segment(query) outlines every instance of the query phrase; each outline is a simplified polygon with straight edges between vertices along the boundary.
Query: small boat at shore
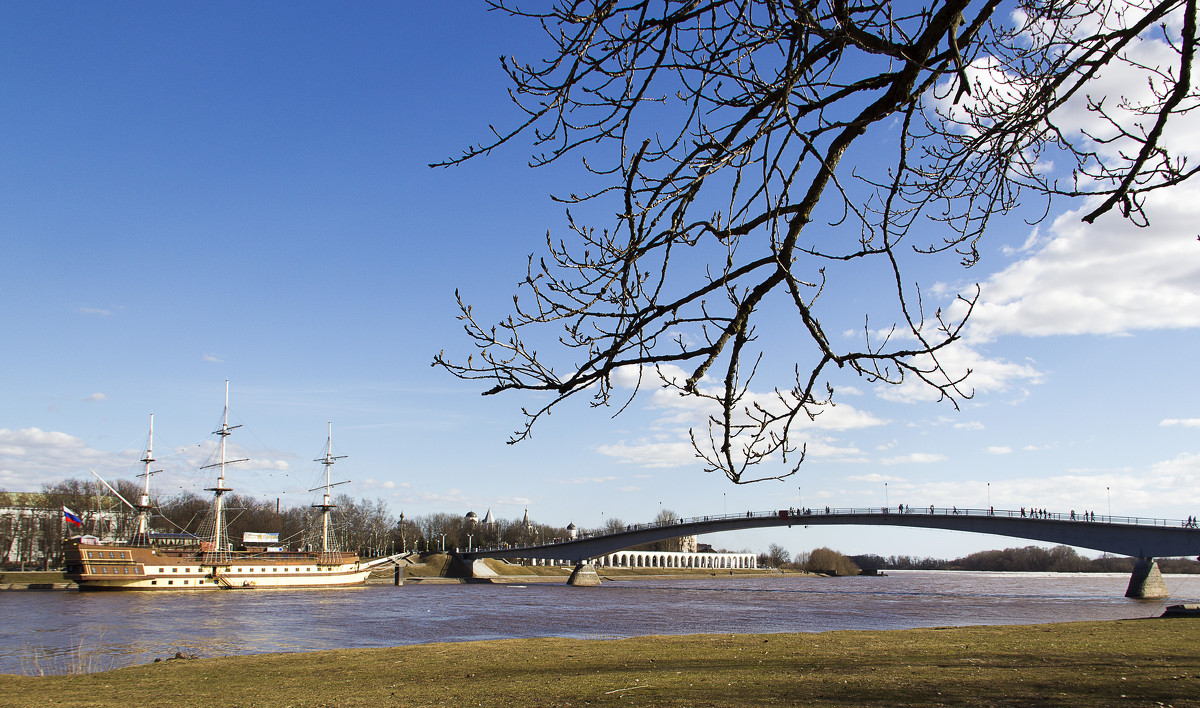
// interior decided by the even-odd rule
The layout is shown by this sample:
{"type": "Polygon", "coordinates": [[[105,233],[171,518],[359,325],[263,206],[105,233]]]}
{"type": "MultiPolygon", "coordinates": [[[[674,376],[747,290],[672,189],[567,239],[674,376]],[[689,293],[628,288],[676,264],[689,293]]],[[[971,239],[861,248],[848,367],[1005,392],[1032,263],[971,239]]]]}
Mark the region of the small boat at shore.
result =
{"type": "Polygon", "coordinates": [[[1200,604],[1194,603],[1181,604],[1171,605],[1166,608],[1161,616],[1164,617],[1200,617],[1200,604]]]}
{"type": "Polygon", "coordinates": [[[220,428],[219,461],[200,469],[218,469],[216,484],[206,490],[215,494],[207,523],[202,534],[157,534],[150,532],[150,481],[152,458],[153,422],[145,456],[144,491],[137,506],[116,495],[139,514],[135,534],[125,543],[104,542],[93,536],[77,536],[64,541],[65,578],[75,582],[81,590],[136,590],[159,591],[282,588],[333,588],[363,585],[372,571],[394,561],[389,557],[366,561],[353,552],[338,551],[334,543],[329,515],[337,506],[330,501],[330,468],[338,458],[331,454],[332,425],[324,458],[325,478],[323,502],[312,506],[321,514],[320,541],[313,550],[293,550],[277,544],[277,534],[249,534],[236,549],[226,528],[224,495],[232,491],[225,483],[226,466],[245,461],[226,458],[226,439],[237,426],[228,425],[228,381],[225,407],[220,428]]]}

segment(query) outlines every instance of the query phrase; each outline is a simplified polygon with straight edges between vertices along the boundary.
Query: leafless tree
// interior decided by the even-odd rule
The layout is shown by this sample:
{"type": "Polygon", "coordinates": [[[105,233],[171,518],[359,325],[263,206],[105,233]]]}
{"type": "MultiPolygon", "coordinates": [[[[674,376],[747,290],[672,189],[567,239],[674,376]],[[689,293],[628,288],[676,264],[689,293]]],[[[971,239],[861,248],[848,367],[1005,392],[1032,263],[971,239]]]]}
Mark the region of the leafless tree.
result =
{"type": "Polygon", "coordinates": [[[509,442],[526,439],[537,421],[565,399],[587,394],[596,406],[609,406],[619,377],[651,381],[703,402],[710,414],[707,432],[692,430],[692,442],[707,468],[740,483],[794,474],[806,451],[790,435],[798,420],[811,419],[834,401],[830,377],[837,368],[871,382],[897,384],[915,376],[955,405],[972,395],[963,372],[942,364],[946,347],[959,338],[979,292],[959,297],[957,307],[927,311],[913,263],[944,255],[971,267],[991,219],[1030,201],[1044,217],[1051,197],[1089,197],[1088,223],[1111,210],[1143,226],[1145,194],[1180,183],[1196,171],[1162,141],[1166,123],[1197,105],[1190,69],[1196,46],[1196,0],[955,0],[886,2],[859,0],[559,0],[538,11],[508,0],[491,0],[493,10],[541,23],[550,44],[549,58],[535,63],[501,60],[525,120],[441,165],[458,164],[527,135],[536,144],[535,167],[579,155],[598,188],[556,196],[567,205],[571,239],[547,238],[545,255],[531,257],[511,313],[494,326],[481,322],[460,294],[461,318],[478,351],[464,361],[441,352],[433,362],[460,378],[487,382],[486,395],[515,390],[548,392],[509,442]],[[846,328],[833,299],[867,277],[889,283],[895,299],[852,316],[862,336],[842,349],[825,333],[846,328]],[[1140,76],[1123,97],[1095,93],[1106,70],[1140,76]],[[765,338],[787,332],[791,363],[764,362],[765,338]],[[575,220],[582,204],[592,202],[617,213],[598,229],[575,220]],[[789,373],[770,395],[751,392],[750,383],[758,370],[789,373]],[[1162,46],[1170,61],[1148,64],[1135,49],[1146,40],[1162,46]],[[755,463],[791,456],[783,472],[752,472],[755,463]]]}
{"type": "Polygon", "coordinates": [[[769,545],[766,555],[767,565],[777,568],[781,568],[786,564],[791,562],[791,555],[785,548],[778,544],[773,543],[769,545]]]}

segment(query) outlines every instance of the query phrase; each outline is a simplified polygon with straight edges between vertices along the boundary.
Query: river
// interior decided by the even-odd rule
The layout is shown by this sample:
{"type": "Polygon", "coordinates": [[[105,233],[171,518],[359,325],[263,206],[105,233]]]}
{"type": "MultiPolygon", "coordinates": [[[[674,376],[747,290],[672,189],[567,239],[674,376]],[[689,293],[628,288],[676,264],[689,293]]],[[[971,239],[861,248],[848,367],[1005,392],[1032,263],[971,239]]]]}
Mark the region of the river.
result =
{"type": "Polygon", "coordinates": [[[849,629],[886,629],[983,624],[1017,624],[1158,616],[1165,606],[1200,597],[1200,575],[1166,575],[1172,598],[1166,601],[1137,601],[1124,598],[1127,574],[1093,574],[894,571],[883,577],[820,578],[816,577],[652,578],[606,582],[599,588],[574,588],[561,583],[434,585],[374,584],[354,589],[180,593],[83,593],[75,591],[14,591],[0,594],[0,673],[62,673],[82,664],[94,670],[145,663],[176,654],[204,656],[390,646],[418,643],[549,636],[604,639],[653,634],[808,632],[849,629]]]}

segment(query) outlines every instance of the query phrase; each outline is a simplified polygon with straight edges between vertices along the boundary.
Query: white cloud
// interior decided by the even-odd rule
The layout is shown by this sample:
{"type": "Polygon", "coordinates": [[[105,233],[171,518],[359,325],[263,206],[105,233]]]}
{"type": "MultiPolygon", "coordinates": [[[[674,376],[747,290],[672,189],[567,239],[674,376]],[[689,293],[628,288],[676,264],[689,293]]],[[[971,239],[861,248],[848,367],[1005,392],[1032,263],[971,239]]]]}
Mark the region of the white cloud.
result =
{"type": "Polygon", "coordinates": [[[1144,488],[1157,491],[1154,495],[1160,497],[1162,493],[1179,494],[1184,496],[1172,500],[1178,502],[1196,503],[1200,498],[1200,454],[1184,453],[1172,459],[1155,463],[1143,481],[1144,488]]]}
{"type": "MultiPolygon", "coordinates": [[[[987,280],[965,336],[973,347],[1007,334],[1046,336],[1061,334],[1125,335],[1138,330],[1200,327],[1200,245],[1195,238],[1200,217],[1200,184],[1186,183],[1169,190],[1149,193],[1145,200],[1152,227],[1140,229],[1113,211],[1087,226],[1080,218],[1099,203],[1095,198],[1053,220],[1048,232],[1035,228],[1021,248],[1010,252],[1027,256],[987,280]]],[[[1112,118],[1134,135],[1147,118],[1136,109],[1161,103],[1151,87],[1165,75],[1178,72],[1179,54],[1154,29],[1123,48],[1119,56],[1089,83],[1088,91],[1073,96],[1054,114],[1054,124],[1112,165],[1127,165],[1137,146],[1119,135],[1112,118]],[[1107,118],[1088,108],[1094,100],[1102,100],[1107,118]]],[[[983,57],[967,71],[987,89],[968,97],[957,107],[948,105],[953,91],[939,105],[942,111],[965,112],[975,100],[1019,99],[1024,92],[1010,92],[994,58],[983,57]]],[[[1195,111],[1174,115],[1161,142],[1174,154],[1195,158],[1200,148],[1200,114],[1195,111]]],[[[1076,29],[1084,33],[1128,22],[1113,6],[1102,5],[1076,29]]],[[[1183,14],[1182,7],[1165,21],[1169,32],[1178,38],[1183,14]]],[[[939,284],[933,292],[962,290],[939,284]]],[[[962,314],[962,304],[956,303],[949,314],[962,314]]],[[[1044,36],[1029,36],[1030,42],[1044,41],[1044,36]]]]}
{"type": "Polygon", "coordinates": [[[89,395],[82,400],[85,402],[96,402],[105,400],[108,397],[103,393],[98,392],[89,395]]]}
{"type": "MultiPolygon", "coordinates": [[[[1011,391],[1019,384],[1041,384],[1045,376],[1031,364],[1015,364],[1000,358],[991,358],[962,339],[951,344],[938,353],[938,360],[949,375],[956,377],[971,372],[965,381],[958,388],[965,394],[998,393],[1011,391]]],[[[939,390],[909,375],[901,385],[882,385],[878,387],[878,395],[886,400],[898,402],[929,402],[939,400],[939,390]]],[[[913,359],[914,365],[929,369],[929,357],[913,359]]]]}
{"type": "Polygon", "coordinates": [[[1191,427],[1200,428],[1200,418],[1192,418],[1190,419],[1165,419],[1160,422],[1160,426],[1168,427],[1173,426],[1191,427]]]}
{"type": "Polygon", "coordinates": [[[87,315],[108,316],[112,315],[112,311],[107,309],[86,307],[82,307],[77,310],[78,313],[87,315]]]}
{"type": "Polygon", "coordinates": [[[630,443],[622,441],[614,444],[597,446],[596,451],[600,454],[617,459],[620,463],[652,468],[667,468],[698,464],[695,451],[690,442],[653,442],[647,441],[630,443]]]}
{"type": "Polygon", "coordinates": [[[1166,194],[1151,195],[1147,200],[1152,222],[1151,228],[1141,229],[1111,214],[1089,226],[1079,220],[1086,208],[1065,213],[1052,222],[1050,239],[1035,253],[992,276],[982,286],[982,295],[968,326],[968,337],[974,344],[1006,335],[1046,336],[1064,334],[1120,335],[1139,330],[1200,327],[1200,244],[1195,237],[1200,219],[1200,185],[1185,184],[1166,194]]]}
{"type": "Polygon", "coordinates": [[[986,449],[987,454],[1000,455],[1012,454],[1013,450],[1010,446],[989,446],[986,449]]]}
{"type": "Polygon", "coordinates": [[[878,473],[872,473],[865,475],[861,475],[849,476],[845,478],[847,481],[875,483],[888,482],[905,482],[904,478],[887,475],[883,475],[878,473]]]}
{"type": "Polygon", "coordinates": [[[914,484],[903,492],[915,504],[984,508],[990,500],[995,509],[1044,508],[1055,513],[1092,511],[1099,515],[1107,515],[1110,504],[1113,516],[1187,517],[1200,502],[1200,454],[1187,453],[1140,468],[1126,468],[1102,470],[1071,470],[1063,474],[994,480],[962,479],[914,484]]]}
{"type": "Polygon", "coordinates": [[[393,480],[379,480],[369,477],[364,479],[359,483],[361,487],[369,489],[381,489],[385,490],[406,489],[410,489],[411,485],[406,482],[402,482],[398,483],[393,480]]]}
{"type": "Polygon", "coordinates": [[[221,358],[213,354],[206,353],[202,355],[202,360],[206,362],[215,363],[224,363],[224,359],[221,358]]]}
{"type": "Polygon", "coordinates": [[[54,483],[81,473],[87,475],[87,467],[95,467],[108,458],[109,454],[89,448],[81,439],[62,432],[44,431],[38,428],[13,429],[0,429],[0,488],[9,491],[38,491],[44,483],[54,483]]]}
{"type": "MultiPolygon", "coordinates": [[[[655,437],[598,446],[595,452],[615,459],[624,464],[631,464],[646,468],[669,468],[703,464],[696,454],[687,430],[694,429],[699,439],[703,436],[710,416],[719,414],[719,407],[714,401],[693,396],[681,396],[677,390],[663,387],[660,375],[677,382],[687,375],[680,367],[664,366],[656,370],[651,367],[642,367],[641,387],[654,389],[645,406],[658,417],[647,428],[662,431],[655,437]]],[[[797,448],[805,444],[808,457],[842,462],[867,460],[856,447],[838,445],[821,436],[820,432],[853,430],[885,425],[885,421],[868,412],[844,403],[820,407],[820,414],[813,419],[800,415],[793,421],[791,429],[792,442],[797,448]]],[[[782,410],[782,403],[777,395],[747,392],[739,407],[739,423],[751,423],[742,411],[747,407],[757,405],[769,410],[782,410]]],[[[612,385],[628,389],[638,384],[638,367],[624,367],[612,375],[612,385]]],[[[706,379],[700,388],[707,394],[714,396],[717,390],[711,380],[706,379]]]]}
{"type": "MultiPolygon", "coordinates": [[[[677,439],[672,441],[651,440],[627,441],[595,447],[597,453],[618,459],[621,464],[632,464],[647,468],[671,468],[703,464],[685,431],[679,433],[677,439]]],[[[808,461],[819,459],[824,462],[866,462],[870,459],[859,449],[852,445],[840,445],[831,440],[816,436],[811,436],[801,439],[797,438],[794,444],[798,447],[803,446],[808,461]]],[[[788,457],[789,462],[800,454],[798,450],[788,457]]]]}
{"type": "Polygon", "coordinates": [[[947,459],[945,455],[929,453],[911,453],[906,455],[884,458],[880,459],[880,463],[888,466],[900,464],[929,464],[943,461],[947,459]]]}
{"type": "MultiPolygon", "coordinates": [[[[288,461],[277,457],[256,457],[249,449],[229,440],[226,444],[226,460],[245,460],[234,464],[241,470],[280,471],[290,471],[292,467],[288,461]]],[[[185,466],[191,469],[197,470],[219,462],[219,442],[210,439],[193,446],[177,449],[185,466]]]]}
{"type": "MultiPolygon", "coordinates": [[[[641,385],[644,390],[653,389],[647,407],[661,412],[654,426],[675,428],[686,427],[702,427],[710,417],[719,413],[720,408],[715,401],[694,396],[681,396],[678,390],[664,387],[660,375],[677,382],[684,380],[688,375],[682,368],[668,365],[659,367],[641,367],[641,385]]],[[[878,426],[887,423],[872,414],[844,403],[819,407],[820,413],[812,420],[801,414],[792,424],[792,430],[824,430],[841,431],[878,426]]],[[[747,391],[738,407],[739,411],[758,405],[768,410],[781,410],[783,405],[776,394],[747,391]]],[[[614,387],[629,389],[638,383],[639,367],[628,366],[615,371],[610,378],[614,387]]],[[[716,396],[720,388],[707,376],[701,383],[700,390],[707,395],[716,396]]],[[[847,392],[852,394],[858,392],[851,387],[847,392]]]]}
{"type": "Polygon", "coordinates": [[[584,484],[606,484],[617,480],[618,478],[614,476],[608,476],[604,477],[581,477],[564,480],[560,480],[560,483],[565,484],[577,485],[584,484]]]}

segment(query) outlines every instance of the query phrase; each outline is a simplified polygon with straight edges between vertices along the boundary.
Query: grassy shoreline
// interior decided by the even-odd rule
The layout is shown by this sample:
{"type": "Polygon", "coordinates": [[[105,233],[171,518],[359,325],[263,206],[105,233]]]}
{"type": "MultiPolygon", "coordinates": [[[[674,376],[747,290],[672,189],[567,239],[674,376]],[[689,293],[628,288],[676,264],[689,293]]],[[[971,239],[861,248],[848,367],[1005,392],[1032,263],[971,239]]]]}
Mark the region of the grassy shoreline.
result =
{"type": "Polygon", "coordinates": [[[789,634],[652,636],[617,640],[521,639],[167,661],[88,675],[39,677],[0,675],[0,693],[9,707],[61,704],[80,706],[234,705],[243,706],[436,706],[440,705],[537,706],[629,704],[695,706],[796,705],[1155,705],[1200,706],[1200,617],[1055,624],[789,634]]]}

